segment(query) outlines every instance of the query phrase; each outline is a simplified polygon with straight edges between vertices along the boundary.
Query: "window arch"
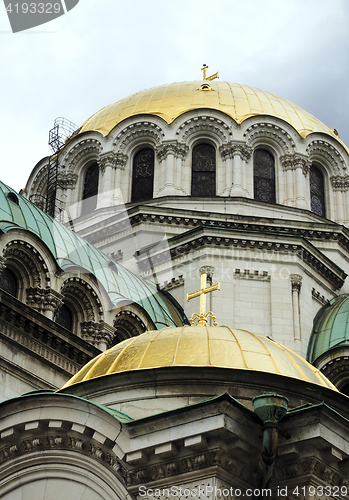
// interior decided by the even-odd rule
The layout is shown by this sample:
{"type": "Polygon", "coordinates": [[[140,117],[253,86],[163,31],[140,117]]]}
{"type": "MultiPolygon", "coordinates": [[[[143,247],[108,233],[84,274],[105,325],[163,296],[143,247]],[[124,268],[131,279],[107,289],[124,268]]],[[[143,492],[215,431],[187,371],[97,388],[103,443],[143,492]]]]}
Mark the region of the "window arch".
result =
{"type": "Polygon", "coordinates": [[[310,193],[311,211],[316,214],[322,217],[326,216],[324,180],[324,176],[320,169],[313,164],[310,169],[310,193]]]}
{"type": "Polygon", "coordinates": [[[147,199],[153,199],[154,171],[154,151],[150,148],[143,148],[135,154],[133,161],[132,187],[131,202],[134,202],[147,199]]]}
{"type": "Polygon", "coordinates": [[[192,171],[191,192],[192,196],[204,197],[215,196],[216,194],[216,152],[214,147],[209,144],[203,143],[195,146],[192,152],[192,171]]]}
{"type": "Polygon", "coordinates": [[[95,162],[88,167],[85,173],[84,180],[82,200],[82,208],[81,215],[87,214],[95,210],[97,203],[98,186],[99,178],[99,170],[97,162],[95,162]]]}
{"type": "Polygon", "coordinates": [[[18,291],[18,282],[17,278],[13,272],[9,269],[5,268],[0,275],[0,288],[15,297],[17,297],[18,291]]]}
{"type": "Polygon", "coordinates": [[[263,202],[272,203],[276,203],[275,174],[275,163],[274,156],[269,151],[262,149],[258,149],[254,151],[253,159],[254,191],[254,199],[263,202]]]}

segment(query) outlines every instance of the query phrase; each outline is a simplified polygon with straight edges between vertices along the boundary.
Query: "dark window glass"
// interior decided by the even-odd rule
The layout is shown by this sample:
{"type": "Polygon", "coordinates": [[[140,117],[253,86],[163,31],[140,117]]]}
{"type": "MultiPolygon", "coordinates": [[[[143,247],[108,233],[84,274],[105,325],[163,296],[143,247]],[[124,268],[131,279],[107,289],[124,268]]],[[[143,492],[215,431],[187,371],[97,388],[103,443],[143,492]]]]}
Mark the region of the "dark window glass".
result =
{"type": "Polygon", "coordinates": [[[216,196],[216,155],[215,148],[208,144],[199,144],[193,148],[192,159],[192,177],[191,192],[192,196],[205,197],[216,196]]]}
{"type": "Polygon", "coordinates": [[[154,170],[154,151],[150,148],[146,148],[139,151],[135,156],[133,162],[132,190],[131,199],[132,202],[149,199],[153,199],[154,170]]]}
{"type": "Polygon", "coordinates": [[[86,171],[84,181],[82,201],[82,214],[86,214],[91,212],[96,209],[97,201],[98,187],[99,173],[99,169],[97,163],[93,163],[86,171]]]}
{"type": "Polygon", "coordinates": [[[316,167],[312,164],[310,171],[310,188],[311,210],[312,212],[320,216],[325,217],[326,213],[325,212],[324,184],[324,178],[322,172],[316,167]]]}
{"type": "Polygon", "coordinates": [[[17,297],[18,288],[18,284],[17,279],[13,272],[12,273],[9,269],[5,268],[0,275],[0,288],[4,290],[9,293],[15,297],[17,297]]]}
{"type": "Polygon", "coordinates": [[[276,203],[275,186],[275,164],[273,155],[268,151],[261,149],[259,149],[254,152],[253,162],[254,174],[254,199],[264,202],[271,203],[276,203]]]}
{"type": "Polygon", "coordinates": [[[64,304],[58,309],[58,310],[55,316],[55,322],[62,326],[71,331],[72,329],[73,323],[73,319],[72,314],[68,307],[64,304]]]}

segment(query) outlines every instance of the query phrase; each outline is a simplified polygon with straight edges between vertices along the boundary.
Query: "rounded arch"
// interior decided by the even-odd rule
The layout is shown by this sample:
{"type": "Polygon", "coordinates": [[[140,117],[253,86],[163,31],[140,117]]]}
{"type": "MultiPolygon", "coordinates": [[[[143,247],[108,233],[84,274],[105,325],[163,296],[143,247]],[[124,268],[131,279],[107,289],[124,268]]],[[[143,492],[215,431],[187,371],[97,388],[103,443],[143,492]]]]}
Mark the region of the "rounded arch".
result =
{"type": "Polygon", "coordinates": [[[115,317],[113,323],[114,331],[114,337],[109,347],[111,347],[126,339],[140,335],[146,331],[156,329],[145,310],[134,304],[128,304],[121,306],[115,317]]]}
{"type": "Polygon", "coordinates": [[[296,144],[289,130],[282,123],[275,124],[275,122],[256,122],[256,119],[251,119],[246,122],[248,126],[243,134],[246,141],[246,145],[256,149],[262,147],[272,148],[276,156],[289,155],[295,153],[296,144]]]}
{"type": "Polygon", "coordinates": [[[82,279],[77,277],[70,277],[63,282],[60,291],[63,303],[63,311],[59,307],[55,313],[55,320],[59,323],[61,319],[71,324],[71,331],[77,334],[81,334],[80,330],[86,322],[96,322],[103,321],[104,317],[102,305],[101,301],[97,294],[90,284],[86,282],[82,279]]]}
{"type": "Polygon", "coordinates": [[[227,120],[227,116],[221,117],[213,116],[211,115],[208,120],[207,114],[203,111],[201,116],[197,116],[197,112],[195,116],[187,117],[190,115],[186,113],[186,119],[183,121],[183,116],[177,119],[182,121],[179,125],[176,131],[176,135],[179,141],[185,143],[190,147],[193,147],[193,143],[198,140],[211,140],[217,148],[223,144],[228,142],[232,139],[233,131],[233,119],[228,125],[227,120]]]}
{"type": "Polygon", "coordinates": [[[18,291],[17,298],[22,301],[26,301],[26,293],[28,289],[42,288],[46,288],[50,286],[50,275],[48,267],[44,259],[38,250],[32,245],[29,242],[18,239],[13,239],[6,244],[3,250],[3,257],[6,263],[6,267],[14,275],[17,280],[18,286],[18,291]]]}
{"type": "Polygon", "coordinates": [[[95,210],[97,206],[97,201],[99,181],[99,167],[97,161],[88,161],[84,167],[81,174],[82,181],[81,198],[81,215],[85,215],[89,214],[95,210]]]}

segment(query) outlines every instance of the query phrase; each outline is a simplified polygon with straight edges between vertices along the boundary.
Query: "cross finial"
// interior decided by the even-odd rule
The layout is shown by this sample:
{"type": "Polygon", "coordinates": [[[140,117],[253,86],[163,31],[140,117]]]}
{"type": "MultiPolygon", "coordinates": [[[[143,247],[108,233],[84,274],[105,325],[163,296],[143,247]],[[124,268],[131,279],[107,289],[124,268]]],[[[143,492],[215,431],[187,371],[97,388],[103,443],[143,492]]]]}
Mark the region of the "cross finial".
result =
{"type": "Polygon", "coordinates": [[[203,73],[203,80],[213,80],[217,78],[219,78],[219,72],[217,72],[214,74],[208,77],[207,76],[207,72],[208,66],[205,64],[203,64],[203,67],[201,69],[203,73]]]}
{"type": "Polygon", "coordinates": [[[212,311],[205,313],[206,305],[206,294],[216,290],[220,290],[220,283],[206,287],[207,272],[200,273],[201,281],[201,290],[188,294],[187,295],[187,301],[189,301],[193,298],[200,297],[200,314],[195,313],[191,316],[190,321],[193,327],[194,326],[194,322],[197,318],[198,321],[197,326],[205,326],[209,317],[213,318],[214,325],[218,325],[215,320],[215,317],[212,311]]]}

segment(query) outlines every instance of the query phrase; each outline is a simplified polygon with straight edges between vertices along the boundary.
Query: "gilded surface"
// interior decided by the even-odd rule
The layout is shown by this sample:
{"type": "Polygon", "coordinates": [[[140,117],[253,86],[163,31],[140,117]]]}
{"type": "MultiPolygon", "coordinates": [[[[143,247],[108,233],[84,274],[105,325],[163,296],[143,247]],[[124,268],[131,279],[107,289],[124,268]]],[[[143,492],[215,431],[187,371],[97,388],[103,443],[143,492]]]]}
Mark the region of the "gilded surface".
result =
{"type": "Polygon", "coordinates": [[[117,124],[130,117],[142,114],[152,114],[160,117],[170,124],[179,116],[187,111],[204,108],[219,110],[232,118],[240,124],[249,117],[257,115],[265,115],[274,116],[287,122],[304,138],[311,132],[323,132],[330,135],[341,142],[336,134],[324,124],[309,113],[287,100],[262,90],[239,84],[216,81],[210,82],[211,92],[203,92],[197,89],[201,86],[202,81],[167,84],[152,88],[136,93],[106,107],[96,113],[83,124],[80,133],[93,130],[107,136],[117,124]]]}
{"type": "Polygon", "coordinates": [[[232,330],[227,327],[189,326],[170,327],[155,331],[150,331],[138,336],[124,341],[103,353],[89,363],[69,381],[64,387],[88,380],[116,373],[137,370],[179,366],[204,367],[215,367],[250,370],[273,373],[306,381],[337,390],[321,373],[304,359],[289,349],[278,344],[265,337],[255,335],[243,330],[232,330]]]}

